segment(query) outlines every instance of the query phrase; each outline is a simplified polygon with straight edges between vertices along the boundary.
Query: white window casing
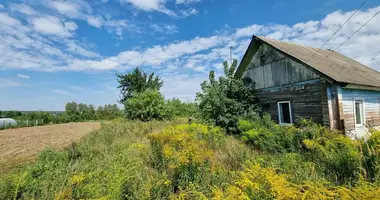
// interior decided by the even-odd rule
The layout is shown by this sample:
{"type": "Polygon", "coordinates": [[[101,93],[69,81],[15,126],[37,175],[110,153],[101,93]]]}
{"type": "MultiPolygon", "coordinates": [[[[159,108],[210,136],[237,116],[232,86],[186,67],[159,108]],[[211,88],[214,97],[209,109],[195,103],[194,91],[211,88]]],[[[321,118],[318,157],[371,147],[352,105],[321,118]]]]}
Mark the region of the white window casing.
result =
{"type": "Polygon", "coordinates": [[[293,124],[292,111],[291,106],[291,102],[289,101],[281,101],[277,103],[278,112],[279,122],[280,125],[286,125],[293,124]]]}

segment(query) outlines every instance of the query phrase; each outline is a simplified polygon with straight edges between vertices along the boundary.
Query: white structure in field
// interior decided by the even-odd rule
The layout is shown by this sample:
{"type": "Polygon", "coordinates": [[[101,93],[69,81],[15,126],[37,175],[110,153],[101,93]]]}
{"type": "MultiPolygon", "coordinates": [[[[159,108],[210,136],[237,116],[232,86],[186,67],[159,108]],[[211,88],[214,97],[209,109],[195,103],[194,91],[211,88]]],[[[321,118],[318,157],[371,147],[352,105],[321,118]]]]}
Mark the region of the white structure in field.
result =
{"type": "Polygon", "coordinates": [[[9,127],[15,127],[17,126],[17,122],[13,119],[9,118],[0,118],[0,128],[9,127]]]}

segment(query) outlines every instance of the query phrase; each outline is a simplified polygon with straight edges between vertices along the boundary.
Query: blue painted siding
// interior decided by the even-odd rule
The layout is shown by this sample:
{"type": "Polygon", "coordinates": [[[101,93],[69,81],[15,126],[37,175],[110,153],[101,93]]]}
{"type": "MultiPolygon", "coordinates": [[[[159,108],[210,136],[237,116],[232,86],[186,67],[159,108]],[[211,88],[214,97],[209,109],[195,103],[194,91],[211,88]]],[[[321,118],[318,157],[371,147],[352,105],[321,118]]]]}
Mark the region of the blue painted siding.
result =
{"type": "Polygon", "coordinates": [[[367,124],[375,126],[380,126],[380,91],[361,90],[357,89],[347,89],[341,88],[341,104],[343,113],[341,113],[341,118],[345,120],[346,129],[355,129],[354,106],[354,100],[363,100],[364,106],[365,116],[365,120],[367,124]]]}

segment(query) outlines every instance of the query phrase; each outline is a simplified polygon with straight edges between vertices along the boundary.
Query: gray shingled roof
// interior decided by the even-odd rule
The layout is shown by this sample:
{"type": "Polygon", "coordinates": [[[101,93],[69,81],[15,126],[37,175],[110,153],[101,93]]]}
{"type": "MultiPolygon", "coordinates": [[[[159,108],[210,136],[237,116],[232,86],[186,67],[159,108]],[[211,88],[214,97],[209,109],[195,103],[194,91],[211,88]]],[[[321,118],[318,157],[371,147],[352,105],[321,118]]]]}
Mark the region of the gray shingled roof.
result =
{"type": "Polygon", "coordinates": [[[330,50],[326,50],[322,49],[315,53],[318,49],[287,42],[279,41],[271,39],[264,37],[260,37],[254,36],[253,39],[257,38],[262,41],[308,65],[318,71],[324,74],[334,80],[341,83],[348,83],[352,84],[369,86],[380,87],[380,72],[375,70],[334,51],[330,50]],[[325,59],[324,58],[331,53],[331,55],[325,59]]]}

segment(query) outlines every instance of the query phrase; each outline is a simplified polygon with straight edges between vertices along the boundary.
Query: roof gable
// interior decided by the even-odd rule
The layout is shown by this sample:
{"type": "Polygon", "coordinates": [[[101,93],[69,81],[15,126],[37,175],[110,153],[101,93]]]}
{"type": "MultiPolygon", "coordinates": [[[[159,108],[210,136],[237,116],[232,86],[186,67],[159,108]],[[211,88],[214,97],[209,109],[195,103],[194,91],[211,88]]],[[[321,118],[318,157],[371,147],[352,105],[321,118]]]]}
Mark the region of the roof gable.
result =
{"type": "Polygon", "coordinates": [[[293,59],[276,49],[264,43],[262,43],[252,58],[249,64],[242,77],[249,78],[255,83],[255,88],[258,89],[267,88],[294,83],[301,82],[318,79],[325,76],[312,68],[304,64],[293,59]]]}
{"type": "Polygon", "coordinates": [[[257,50],[260,42],[267,44],[289,56],[307,65],[337,82],[376,87],[380,87],[380,72],[377,71],[336,52],[331,52],[331,50],[319,50],[315,48],[299,45],[297,44],[279,41],[262,37],[253,36],[253,38],[236,73],[236,76],[241,77],[244,72],[247,68],[250,61],[257,50]],[[327,59],[323,59],[328,55],[327,59]]]}

